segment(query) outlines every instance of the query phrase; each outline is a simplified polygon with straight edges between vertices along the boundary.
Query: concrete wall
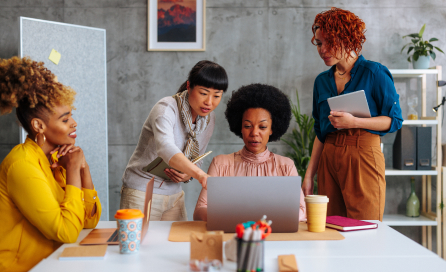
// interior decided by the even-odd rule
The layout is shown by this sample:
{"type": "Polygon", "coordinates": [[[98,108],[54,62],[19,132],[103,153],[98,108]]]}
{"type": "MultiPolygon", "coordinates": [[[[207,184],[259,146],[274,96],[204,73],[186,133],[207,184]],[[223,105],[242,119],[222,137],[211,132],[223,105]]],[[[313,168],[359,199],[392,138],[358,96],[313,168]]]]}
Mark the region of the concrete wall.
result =
{"type": "MultiPolygon", "coordinates": [[[[162,97],[172,95],[185,79],[190,68],[200,59],[209,59],[217,62],[226,68],[230,79],[229,92],[224,95],[223,103],[216,110],[218,124],[208,149],[214,151],[213,155],[238,151],[242,146],[242,141],[230,133],[223,112],[230,93],[242,85],[257,82],[272,84],[280,88],[295,102],[295,89],[299,91],[300,101],[304,112],[311,114],[312,88],[315,77],[327,68],[319,57],[315,47],[310,43],[312,23],[316,14],[333,6],[348,9],[364,20],[367,26],[366,41],[362,54],[368,59],[379,62],[390,68],[411,68],[406,56],[399,53],[402,46],[407,42],[400,39],[403,35],[416,32],[426,23],[425,37],[437,37],[441,41],[436,45],[446,50],[446,33],[443,26],[446,14],[446,2],[439,0],[428,0],[392,1],[386,0],[364,1],[247,0],[243,1],[225,0],[207,0],[206,17],[206,34],[207,50],[203,52],[147,52],[147,0],[98,0],[94,1],[80,0],[5,0],[0,2],[0,58],[8,58],[17,54],[18,40],[18,16],[23,16],[103,28],[107,30],[108,103],[110,211],[111,217],[119,206],[119,194],[122,173],[136,145],[142,125],[153,105],[162,97]]],[[[409,177],[387,177],[386,213],[404,213],[405,203],[410,191],[409,177]]],[[[18,143],[18,128],[13,114],[0,117],[0,159],[4,158],[11,148],[18,143]]],[[[397,79],[396,86],[401,95],[404,116],[407,112],[406,96],[420,93],[420,83],[416,80],[405,80],[397,79]]],[[[190,218],[201,186],[195,181],[184,186],[189,219],[190,218]]],[[[421,227],[396,228],[416,241],[421,241],[421,227]]],[[[428,107],[432,107],[435,103],[433,78],[428,85],[428,107]]],[[[269,149],[282,155],[286,147],[279,143],[271,143],[269,149]]],[[[390,153],[393,137],[384,138],[386,155],[390,153]]],[[[446,57],[438,53],[438,59],[430,65],[446,65],[446,57]]],[[[202,167],[207,170],[211,158],[202,167]]],[[[442,138],[446,139],[446,134],[444,130],[442,138]]]]}

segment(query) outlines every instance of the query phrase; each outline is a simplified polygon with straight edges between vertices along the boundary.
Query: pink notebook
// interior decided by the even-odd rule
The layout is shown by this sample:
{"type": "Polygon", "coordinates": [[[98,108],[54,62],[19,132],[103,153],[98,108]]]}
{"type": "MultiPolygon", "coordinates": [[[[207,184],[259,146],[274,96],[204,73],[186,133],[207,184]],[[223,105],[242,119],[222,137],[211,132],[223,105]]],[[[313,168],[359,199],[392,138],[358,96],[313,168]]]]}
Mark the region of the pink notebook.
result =
{"type": "Polygon", "coordinates": [[[356,230],[375,229],[378,227],[378,224],[374,223],[365,222],[365,221],[348,218],[340,216],[328,216],[326,219],[326,225],[327,227],[336,229],[342,231],[352,231],[356,230]]]}

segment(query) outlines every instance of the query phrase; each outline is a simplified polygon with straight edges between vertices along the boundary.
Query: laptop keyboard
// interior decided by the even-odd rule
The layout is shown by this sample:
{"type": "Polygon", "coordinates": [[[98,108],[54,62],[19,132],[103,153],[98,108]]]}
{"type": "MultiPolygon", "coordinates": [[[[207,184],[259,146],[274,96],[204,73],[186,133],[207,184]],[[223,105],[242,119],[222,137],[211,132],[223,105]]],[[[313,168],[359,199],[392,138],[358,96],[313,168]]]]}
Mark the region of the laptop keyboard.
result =
{"type": "Polygon", "coordinates": [[[118,242],[118,238],[119,238],[118,234],[118,230],[117,228],[107,241],[108,242],[118,242]]]}

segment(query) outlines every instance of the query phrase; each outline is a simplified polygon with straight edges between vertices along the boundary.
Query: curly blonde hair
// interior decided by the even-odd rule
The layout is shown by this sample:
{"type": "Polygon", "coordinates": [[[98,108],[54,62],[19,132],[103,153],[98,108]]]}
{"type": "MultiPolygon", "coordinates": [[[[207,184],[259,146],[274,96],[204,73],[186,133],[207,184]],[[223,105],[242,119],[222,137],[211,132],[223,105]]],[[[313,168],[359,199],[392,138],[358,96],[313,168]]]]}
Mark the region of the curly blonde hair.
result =
{"type": "Polygon", "coordinates": [[[74,109],[73,104],[76,92],[71,88],[56,81],[56,76],[44,66],[43,62],[36,62],[27,57],[21,58],[17,57],[13,57],[9,59],[0,59],[0,114],[6,114],[11,112],[13,108],[17,108],[16,113],[19,120],[26,131],[31,134],[30,120],[36,117],[47,120],[48,113],[54,113],[54,107],[58,105],[67,105],[74,109]]]}

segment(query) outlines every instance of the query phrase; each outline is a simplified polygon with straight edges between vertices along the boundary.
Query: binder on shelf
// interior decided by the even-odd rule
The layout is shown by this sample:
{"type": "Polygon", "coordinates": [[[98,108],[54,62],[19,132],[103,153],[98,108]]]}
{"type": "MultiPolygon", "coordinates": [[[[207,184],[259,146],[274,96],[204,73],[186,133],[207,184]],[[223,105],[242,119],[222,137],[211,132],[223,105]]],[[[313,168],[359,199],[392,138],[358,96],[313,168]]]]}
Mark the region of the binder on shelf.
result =
{"type": "Polygon", "coordinates": [[[397,133],[393,147],[393,168],[401,170],[417,170],[416,162],[417,156],[416,151],[416,144],[417,128],[409,126],[403,126],[397,133]]]}
{"type": "Polygon", "coordinates": [[[432,151],[431,153],[432,139],[432,127],[417,127],[417,149],[416,147],[417,155],[417,160],[416,169],[419,170],[431,170],[431,163],[432,163],[431,159],[432,151]]]}

